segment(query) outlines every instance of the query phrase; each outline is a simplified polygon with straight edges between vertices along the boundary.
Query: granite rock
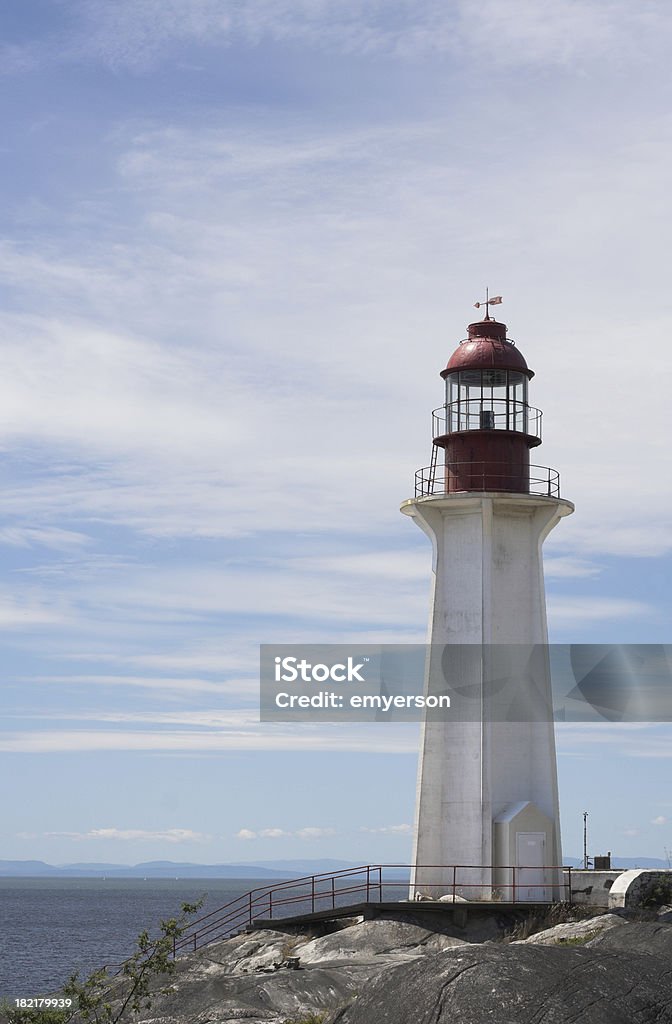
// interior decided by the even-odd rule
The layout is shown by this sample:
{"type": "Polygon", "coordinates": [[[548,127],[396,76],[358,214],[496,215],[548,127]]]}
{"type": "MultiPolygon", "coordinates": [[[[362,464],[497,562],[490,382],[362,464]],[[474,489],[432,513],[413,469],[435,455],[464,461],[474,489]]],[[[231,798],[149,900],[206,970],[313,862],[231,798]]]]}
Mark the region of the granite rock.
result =
{"type": "Polygon", "coordinates": [[[670,968],[672,925],[630,922],[626,927],[611,927],[589,946],[571,947],[522,944],[466,946],[445,953],[429,954],[392,970],[369,986],[348,1008],[335,1011],[327,1018],[328,1024],[516,1024],[643,1024],[670,1024],[672,1020],[672,972],[670,968]]]}
{"type": "Polygon", "coordinates": [[[173,976],[158,981],[151,1006],[133,1020],[141,1024],[273,1024],[304,1020],[312,1014],[329,1014],[330,1024],[521,1024],[672,1024],[672,924],[660,918],[640,922],[614,913],[558,925],[518,942],[501,941],[503,928],[496,914],[489,924],[475,923],[471,929],[455,928],[451,914],[422,916],[404,912],[349,924],[322,935],[290,928],[258,931],[225,940],[178,959],[173,976]],[[288,967],[288,957],[299,958],[299,970],[288,967]],[[485,941],[473,941],[476,933],[487,936],[485,941]]]}
{"type": "Polygon", "coordinates": [[[579,921],[562,923],[536,933],[527,938],[513,943],[514,945],[521,943],[535,945],[577,945],[592,942],[605,931],[615,927],[626,926],[626,919],[615,914],[605,914],[579,921]]]}

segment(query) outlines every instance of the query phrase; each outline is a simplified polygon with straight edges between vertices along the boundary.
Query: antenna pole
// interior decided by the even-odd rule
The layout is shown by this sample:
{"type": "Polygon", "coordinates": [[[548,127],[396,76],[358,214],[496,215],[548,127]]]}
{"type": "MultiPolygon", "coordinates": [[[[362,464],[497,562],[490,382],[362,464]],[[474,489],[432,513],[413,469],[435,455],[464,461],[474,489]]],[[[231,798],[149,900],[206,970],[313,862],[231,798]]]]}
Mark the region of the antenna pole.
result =
{"type": "Polygon", "coordinates": [[[587,826],[588,812],[584,810],[583,815],[583,865],[584,869],[588,869],[587,838],[587,826]]]}

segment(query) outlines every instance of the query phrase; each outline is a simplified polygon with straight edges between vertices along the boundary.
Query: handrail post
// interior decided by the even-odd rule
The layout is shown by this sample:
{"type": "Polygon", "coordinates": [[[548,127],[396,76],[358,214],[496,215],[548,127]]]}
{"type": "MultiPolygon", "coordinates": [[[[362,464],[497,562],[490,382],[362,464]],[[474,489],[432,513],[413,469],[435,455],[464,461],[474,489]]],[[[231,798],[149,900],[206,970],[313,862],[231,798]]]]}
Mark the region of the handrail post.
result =
{"type": "Polygon", "coordinates": [[[269,919],[272,919],[273,907],[273,892],[272,888],[269,892],[269,919]]]}
{"type": "Polygon", "coordinates": [[[314,874],[311,878],[311,897],[312,913],[316,912],[315,911],[315,877],[314,874]]]}
{"type": "Polygon", "coordinates": [[[368,903],[370,900],[370,865],[367,865],[367,872],[366,895],[366,902],[368,903]]]}
{"type": "Polygon", "coordinates": [[[331,879],[332,901],[332,910],[335,909],[335,878],[333,875],[331,879]]]}
{"type": "Polygon", "coordinates": [[[516,869],[515,864],[512,868],[512,901],[515,905],[516,901],[516,869]]]}
{"type": "Polygon", "coordinates": [[[248,924],[251,928],[252,922],[252,890],[248,894],[248,924]]]}
{"type": "Polygon", "coordinates": [[[568,868],[568,901],[571,906],[572,903],[572,875],[571,877],[572,868],[570,865],[568,868]]]}
{"type": "Polygon", "coordinates": [[[453,904],[455,904],[456,890],[456,879],[457,865],[453,865],[453,877],[452,890],[453,904]]]}
{"type": "Polygon", "coordinates": [[[382,905],[383,899],[383,868],[380,864],[379,869],[379,901],[382,905]]]}

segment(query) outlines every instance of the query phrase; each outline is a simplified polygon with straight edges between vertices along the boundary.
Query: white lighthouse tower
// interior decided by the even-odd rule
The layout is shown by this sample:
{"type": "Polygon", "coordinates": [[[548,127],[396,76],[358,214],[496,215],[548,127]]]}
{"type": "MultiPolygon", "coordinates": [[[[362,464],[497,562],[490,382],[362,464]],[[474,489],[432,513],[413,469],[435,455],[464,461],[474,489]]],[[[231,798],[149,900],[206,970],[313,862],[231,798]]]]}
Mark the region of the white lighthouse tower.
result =
{"type": "Polygon", "coordinates": [[[444,405],[435,410],[431,466],[416,473],[416,496],[401,506],[433,541],[434,573],[427,683],[445,673],[446,658],[451,664],[450,675],[482,710],[469,720],[424,721],[418,778],[412,894],[434,896],[452,892],[467,899],[545,900],[559,897],[561,855],[555,747],[547,652],[547,631],[541,546],[552,528],[575,507],[559,496],[559,476],[555,471],[530,465],[530,449],[541,443],[541,412],[528,404],[528,384],[533,375],[519,349],[507,337],[507,327],[489,316],[489,299],[484,320],[468,326],[468,337],[458,345],[442,373],[446,386],[444,405]],[[512,673],[519,672],[518,692],[541,711],[507,721],[489,713],[493,677],[512,673]],[[527,651],[535,661],[527,695],[527,674],[520,671],[521,652],[527,651]]]}

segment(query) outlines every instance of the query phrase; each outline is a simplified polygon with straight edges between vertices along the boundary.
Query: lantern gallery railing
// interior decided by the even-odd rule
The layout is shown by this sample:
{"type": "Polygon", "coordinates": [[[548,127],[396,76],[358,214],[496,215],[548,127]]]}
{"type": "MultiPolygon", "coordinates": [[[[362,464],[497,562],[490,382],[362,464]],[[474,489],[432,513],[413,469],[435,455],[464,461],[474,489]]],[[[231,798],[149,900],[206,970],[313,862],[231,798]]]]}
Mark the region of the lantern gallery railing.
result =
{"type": "Polygon", "coordinates": [[[555,498],[560,498],[560,477],[558,471],[548,467],[529,465],[529,477],[512,484],[511,466],[504,463],[482,462],[451,462],[446,467],[443,463],[420,469],[415,474],[415,497],[438,496],[447,494],[469,492],[504,492],[525,493],[555,498]]]}
{"type": "Polygon", "coordinates": [[[478,430],[502,430],[523,433],[541,439],[542,411],[523,402],[508,399],[479,398],[456,401],[433,410],[433,434],[435,438],[454,432],[478,430]]]}

